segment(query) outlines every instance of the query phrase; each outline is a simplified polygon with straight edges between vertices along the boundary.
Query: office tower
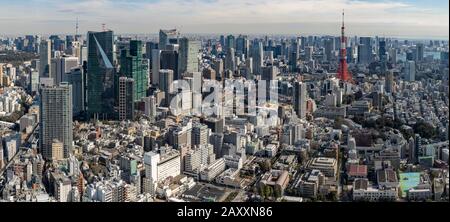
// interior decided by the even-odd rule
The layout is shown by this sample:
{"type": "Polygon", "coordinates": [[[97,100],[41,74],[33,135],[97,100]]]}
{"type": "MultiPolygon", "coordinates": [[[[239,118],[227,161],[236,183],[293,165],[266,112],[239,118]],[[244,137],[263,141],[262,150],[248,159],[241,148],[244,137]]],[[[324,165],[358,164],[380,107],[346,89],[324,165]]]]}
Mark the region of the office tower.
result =
{"type": "Polygon", "coordinates": [[[160,62],[159,69],[169,69],[174,71],[174,80],[176,80],[180,79],[180,75],[178,72],[179,55],[178,51],[170,50],[162,50],[160,54],[160,62]]]}
{"type": "Polygon", "coordinates": [[[178,36],[179,34],[177,30],[176,29],[173,29],[169,30],[160,30],[159,35],[159,42],[158,46],[160,50],[166,50],[168,45],[177,44],[178,44],[178,36]]]}
{"type": "Polygon", "coordinates": [[[42,40],[40,44],[40,60],[39,65],[40,63],[39,70],[39,76],[42,77],[49,77],[50,71],[51,56],[52,50],[52,45],[50,40],[42,40]]]}
{"type": "Polygon", "coordinates": [[[81,114],[84,112],[85,100],[85,83],[84,79],[85,79],[83,71],[81,67],[77,67],[72,69],[71,70],[67,77],[69,84],[72,85],[72,92],[73,112],[73,116],[77,116],[81,114]]]}
{"type": "Polygon", "coordinates": [[[144,114],[152,119],[155,117],[156,117],[156,109],[157,107],[156,102],[156,98],[153,96],[148,96],[150,97],[145,97],[144,100],[145,105],[144,114]]]}
{"type": "Polygon", "coordinates": [[[53,78],[54,82],[55,85],[59,85],[59,83],[64,82],[68,82],[67,78],[66,73],[69,73],[72,68],[78,67],[78,62],[79,62],[77,57],[67,57],[63,57],[52,58],[51,61],[51,72],[50,77],[53,78]]]}
{"type": "MultiPolygon", "coordinates": [[[[38,91],[39,87],[39,72],[35,71],[32,71],[30,74],[30,81],[28,89],[31,93],[36,93],[38,91]]],[[[1,73],[1,66],[0,69],[0,79],[2,78],[1,73]]],[[[1,79],[0,81],[0,86],[1,84],[1,79]]]]}
{"type": "Polygon", "coordinates": [[[334,44],[335,43],[334,39],[333,39],[330,38],[325,40],[325,44],[324,50],[325,48],[324,59],[326,61],[332,61],[333,59],[334,44]]]}
{"type": "MultiPolygon", "coordinates": [[[[261,80],[269,81],[274,80],[276,80],[276,76],[278,75],[278,68],[275,66],[264,66],[263,68],[262,66],[262,71],[261,80]]],[[[265,86],[269,86],[269,82],[265,83],[268,84],[265,86]]]]}
{"type": "Polygon", "coordinates": [[[248,57],[248,54],[249,42],[247,38],[247,36],[244,36],[240,35],[236,40],[236,53],[238,56],[242,55],[246,55],[244,56],[248,57]]]}
{"type": "Polygon", "coordinates": [[[389,61],[390,63],[395,65],[397,62],[397,50],[394,48],[390,48],[389,51],[389,61]]]}
{"type": "Polygon", "coordinates": [[[308,86],[304,83],[300,82],[295,82],[294,85],[294,109],[296,113],[299,118],[305,118],[306,116],[306,105],[307,93],[307,89],[305,88],[308,86]]]}
{"type": "Polygon", "coordinates": [[[235,49],[233,48],[227,48],[227,50],[225,62],[225,69],[227,70],[231,70],[233,73],[236,69],[235,53],[235,49]]]}
{"type": "Polygon", "coordinates": [[[379,48],[378,52],[380,61],[386,61],[387,59],[386,42],[385,40],[381,40],[379,43],[379,48]]]}
{"type": "Polygon", "coordinates": [[[313,56],[314,48],[313,46],[308,46],[306,47],[305,48],[305,59],[306,61],[310,61],[313,60],[313,56]]]}
{"type": "Polygon", "coordinates": [[[416,68],[415,63],[414,61],[406,61],[404,69],[404,76],[406,81],[415,81],[416,68]]]}
{"type": "Polygon", "coordinates": [[[263,47],[262,42],[261,42],[258,40],[254,40],[252,47],[253,68],[253,71],[255,75],[261,75],[261,68],[263,65],[263,47]]]}
{"type": "Polygon", "coordinates": [[[228,35],[226,39],[226,50],[230,49],[231,48],[237,49],[236,48],[235,37],[232,35],[228,35]]]}
{"type": "Polygon", "coordinates": [[[134,96],[135,82],[133,78],[129,78],[123,76],[119,78],[118,106],[119,114],[119,120],[122,121],[127,119],[128,120],[133,120],[134,118],[134,96]]]}
{"type": "Polygon", "coordinates": [[[372,51],[371,38],[369,37],[360,37],[360,44],[358,47],[358,63],[363,64],[367,64],[371,63],[372,59],[372,51]]]}
{"type": "Polygon", "coordinates": [[[152,58],[152,52],[154,49],[158,49],[158,43],[152,42],[146,42],[145,45],[145,58],[150,60],[151,62],[152,58]]]}
{"type": "Polygon", "coordinates": [[[379,43],[379,48],[378,52],[379,56],[379,60],[381,67],[381,71],[382,73],[386,73],[387,69],[387,62],[388,56],[386,50],[386,42],[385,40],[381,40],[379,43]]]}
{"type": "Polygon", "coordinates": [[[224,69],[223,60],[221,59],[217,59],[213,61],[213,64],[212,64],[217,76],[217,80],[222,80],[224,73],[224,69]]]}
{"type": "Polygon", "coordinates": [[[389,71],[387,74],[385,82],[386,82],[386,92],[388,93],[392,93],[393,87],[394,82],[393,71],[389,71]]]}
{"type": "Polygon", "coordinates": [[[424,44],[422,43],[418,43],[416,46],[417,54],[416,59],[417,57],[417,61],[423,61],[424,57],[424,44]]]}
{"type": "Polygon", "coordinates": [[[215,153],[217,158],[218,158],[222,157],[222,151],[224,135],[221,133],[214,133],[210,135],[209,140],[210,141],[209,143],[213,145],[214,153],[215,153]]]}
{"type": "Polygon", "coordinates": [[[173,70],[170,70],[164,69],[159,71],[159,78],[158,76],[159,81],[158,85],[160,90],[164,92],[165,94],[166,102],[168,102],[169,94],[173,92],[173,88],[172,83],[173,83],[174,75],[173,70]]]}
{"type": "Polygon", "coordinates": [[[63,143],[64,149],[64,158],[68,158],[72,150],[73,133],[72,130],[72,86],[67,83],[62,83],[58,86],[48,87],[43,87],[41,90],[40,112],[39,133],[40,133],[39,138],[40,150],[44,158],[49,160],[53,160],[52,147],[53,140],[56,139],[63,143]]]}
{"type": "Polygon", "coordinates": [[[180,39],[179,57],[178,64],[178,75],[180,76],[186,73],[198,72],[199,70],[199,62],[198,55],[201,48],[201,43],[198,41],[189,40],[188,38],[184,38],[180,39]]]}
{"type": "Polygon", "coordinates": [[[129,50],[124,49],[121,53],[120,60],[121,65],[120,70],[121,75],[130,78],[134,79],[133,99],[135,102],[139,101],[146,96],[148,87],[148,74],[144,68],[144,61],[142,51],[142,42],[137,40],[131,40],[129,44],[129,50]]]}
{"type": "Polygon", "coordinates": [[[115,91],[114,84],[115,70],[113,66],[113,31],[106,31],[104,32],[88,32],[88,51],[87,74],[87,110],[89,117],[93,117],[112,118],[114,115],[115,91]]]}
{"type": "Polygon", "coordinates": [[[157,85],[159,82],[159,78],[158,80],[159,74],[159,70],[161,69],[160,64],[161,66],[161,50],[159,49],[155,49],[153,50],[152,51],[151,70],[151,77],[150,81],[152,85],[157,85]]]}
{"type": "Polygon", "coordinates": [[[208,143],[209,133],[209,129],[207,125],[201,124],[197,124],[193,126],[192,131],[192,141],[191,139],[192,146],[207,145],[208,143]]]}

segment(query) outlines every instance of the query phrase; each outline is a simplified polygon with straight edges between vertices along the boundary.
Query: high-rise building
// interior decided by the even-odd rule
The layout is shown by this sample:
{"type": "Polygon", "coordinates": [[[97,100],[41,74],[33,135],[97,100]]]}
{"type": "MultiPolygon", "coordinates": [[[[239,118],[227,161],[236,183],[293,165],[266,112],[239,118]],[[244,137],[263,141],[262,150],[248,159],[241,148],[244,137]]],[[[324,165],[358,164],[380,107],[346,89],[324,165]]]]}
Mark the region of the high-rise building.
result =
{"type": "Polygon", "coordinates": [[[161,66],[161,50],[159,49],[156,49],[152,50],[151,69],[151,77],[150,81],[152,85],[157,85],[159,82],[159,70],[161,69],[160,64],[161,66]]]}
{"type": "Polygon", "coordinates": [[[169,99],[168,101],[169,95],[169,94],[173,92],[173,88],[172,84],[174,79],[174,75],[173,70],[172,70],[163,69],[159,71],[159,78],[158,76],[159,81],[158,85],[160,90],[164,92],[166,100],[165,101],[166,103],[164,104],[168,105],[169,99]]]}
{"type": "Polygon", "coordinates": [[[213,67],[216,73],[217,77],[218,80],[222,80],[224,72],[224,68],[223,61],[222,59],[217,59],[213,61],[213,67]]]}
{"type": "Polygon", "coordinates": [[[76,116],[80,115],[85,109],[85,78],[82,67],[76,67],[71,70],[67,77],[68,82],[72,85],[72,91],[73,111],[73,115],[76,116]]]}
{"type": "Polygon", "coordinates": [[[40,128],[39,132],[40,134],[39,138],[40,150],[44,158],[52,160],[53,156],[52,151],[52,144],[54,139],[56,139],[63,143],[64,151],[64,158],[68,158],[72,148],[73,135],[72,128],[72,86],[67,83],[62,83],[58,86],[48,87],[44,87],[41,89],[40,114],[40,128]]]}
{"type": "Polygon", "coordinates": [[[206,125],[202,124],[196,124],[198,125],[194,125],[192,129],[192,138],[191,142],[193,146],[198,145],[196,146],[203,145],[208,145],[209,129],[206,125]]]}
{"type": "Polygon", "coordinates": [[[180,75],[178,72],[179,54],[178,51],[170,50],[162,50],[160,54],[160,62],[159,69],[169,69],[174,71],[174,80],[176,80],[180,79],[181,76],[180,75]]]}
{"type": "Polygon", "coordinates": [[[68,80],[66,74],[69,73],[72,68],[77,67],[79,62],[77,57],[66,57],[65,56],[61,57],[51,58],[51,72],[50,77],[53,78],[54,82],[55,85],[59,85],[59,83],[64,82],[68,82],[68,80]]]}
{"type": "Polygon", "coordinates": [[[50,40],[42,40],[40,44],[40,60],[39,65],[40,63],[39,72],[39,76],[42,77],[49,77],[50,72],[50,68],[52,53],[51,55],[52,49],[52,45],[50,40]]]}
{"type": "Polygon", "coordinates": [[[406,61],[404,69],[404,76],[406,81],[415,81],[416,68],[415,63],[414,61],[406,61]]]}
{"type": "Polygon", "coordinates": [[[144,112],[146,116],[150,117],[152,120],[156,115],[156,98],[154,96],[151,96],[144,98],[145,108],[144,112]]]}
{"type": "Polygon", "coordinates": [[[358,63],[363,64],[369,64],[372,60],[372,50],[371,37],[360,37],[360,44],[358,47],[358,63]]]}
{"type": "Polygon", "coordinates": [[[120,68],[120,72],[122,76],[125,76],[134,80],[133,99],[135,102],[139,101],[146,96],[148,87],[148,74],[144,68],[144,63],[142,51],[142,42],[137,40],[130,40],[129,50],[124,49],[121,53],[120,60],[121,65],[120,68]]]}
{"type": "Polygon", "coordinates": [[[159,35],[159,42],[158,46],[160,50],[165,50],[167,49],[167,45],[176,44],[178,44],[178,36],[179,34],[177,30],[176,29],[172,29],[170,30],[160,30],[159,35]]]}
{"type": "Polygon", "coordinates": [[[194,41],[187,38],[181,38],[180,41],[179,55],[178,64],[178,73],[179,77],[185,73],[199,72],[199,62],[198,55],[201,47],[201,43],[198,41],[194,41]]]}
{"type": "Polygon", "coordinates": [[[152,58],[152,52],[154,49],[158,49],[158,43],[152,42],[146,42],[145,45],[145,58],[150,60],[151,62],[152,58]]]}
{"type": "Polygon", "coordinates": [[[120,121],[128,119],[129,120],[133,120],[134,118],[134,96],[135,82],[133,78],[124,77],[120,77],[119,80],[118,104],[119,118],[120,121]]]}
{"type": "Polygon", "coordinates": [[[329,38],[331,39],[326,39],[325,42],[325,48],[324,46],[325,51],[324,56],[325,54],[325,59],[326,61],[330,61],[333,60],[334,56],[333,55],[334,47],[334,43],[335,43],[334,39],[329,38]]]}
{"type": "Polygon", "coordinates": [[[295,82],[294,87],[294,109],[296,113],[299,118],[305,118],[306,116],[307,88],[306,90],[307,85],[305,83],[299,82],[295,82]]]}
{"type": "Polygon", "coordinates": [[[253,68],[253,70],[254,74],[259,75],[261,75],[261,68],[263,65],[263,47],[262,42],[258,40],[254,40],[252,47],[253,68]]]}
{"type": "MultiPolygon", "coordinates": [[[[28,89],[31,93],[37,92],[39,87],[39,72],[35,71],[32,71],[30,74],[30,81],[28,89]]],[[[0,66],[0,79],[2,78],[1,67],[1,63],[0,66]]],[[[1,84],[1,79],[0,81],[0,86],[1,84]]]]}
{"type": "Polygon", "coordinates": [[[418,43],[417,45],[416,43],[416,47],[417,57],[416,55],[417,61],[423,61],[424,57],[424,44],[422,43],[418,43]]]}
{"type": "Polygon", "coordinates": [[[386,85],[386,92],[388,93],[392,93],[393,89],[394,80],[393,71],[389,71],[386,76],[386,81],[385,79],[386,85]]]}
{"type": "Polygon", "coordinates": [[[235,53],[235,49],[233,48],[227,48],[226,58],[225,63],[225,69],[234,72],[236,69],[235,53]]]}
{"type": "Polygon", "coordinates": [[[306,47],[305,48],[305,59],[306,61],[310,61],[313,60],[313,56],[314,48],[313,46],[308,46],[306,47]]]}
{"type": "Polygon", "coordinates": [[[89,117],[113,118],[114,114],[115,95],[114,84],[115,70],[113,66],[113,31],[105,31],[103,32],[88,32],[88,52],[87,75],[87,110],[89,117]]]}

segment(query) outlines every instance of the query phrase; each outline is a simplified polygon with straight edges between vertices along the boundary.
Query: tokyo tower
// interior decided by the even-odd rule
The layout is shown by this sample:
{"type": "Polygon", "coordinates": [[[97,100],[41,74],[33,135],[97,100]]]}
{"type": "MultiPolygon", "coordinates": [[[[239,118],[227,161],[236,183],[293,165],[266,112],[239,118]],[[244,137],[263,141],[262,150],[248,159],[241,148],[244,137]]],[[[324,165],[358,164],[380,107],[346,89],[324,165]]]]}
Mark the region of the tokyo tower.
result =
{"type": "Polygon", "coordinates": [[[347,59],[347,51],[346,47],[347,39],[345,35],[344,13],[344,11],[343,10],[342,15],[342,19],[341,38],[341,44],[339,58],[339,66],[337,76],[340,80],[350,82],[352,79],[351,75],[348,70],[348,66],[346,61],[347,59]]]}

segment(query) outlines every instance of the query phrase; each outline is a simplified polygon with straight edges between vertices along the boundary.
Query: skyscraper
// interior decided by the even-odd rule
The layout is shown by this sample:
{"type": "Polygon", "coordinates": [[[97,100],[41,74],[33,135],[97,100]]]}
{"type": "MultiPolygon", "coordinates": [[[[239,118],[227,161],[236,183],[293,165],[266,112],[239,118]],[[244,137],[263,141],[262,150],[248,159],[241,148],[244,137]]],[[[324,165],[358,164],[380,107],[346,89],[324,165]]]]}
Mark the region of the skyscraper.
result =
{"type": "Polygon", "coordinates": [[[50,40],[42,40],[40,44],[40,49],[39,74],[40,77],[49,77],[50,72],[51,56],[51,51],[52,49],[50,40]]]}
{"type": "Polygon", "coordinates": [[[261,75],[261,68],[263,65],[263,47],[262,42],[258,40],[254,40],[252,47],[253,68],[253,70],[254,74],[259,75],[261,75]]]}
{"type": "Polygon", "coordinates": [[[369,37],[360,37],[360,44],[358,47],[358,63],[363,64],[368,64],[371,62],[372,58],[372,51],[371,38],[369,37]]]}
{"type": "Polygon", "coordinates": [[[167,45],[174,44],[178,44],[178,31],[175,29],[171,29],[169,30],[160,30],[159,35],[159,42],[158,46],[160,50],[164,50],[167,49],[167,45]]]}
{"type": "Polygon", "coordinates": [[[172,87],[173,77],[174,75],[172,70],[164,69],[159,71],[159,84],[158,82],[159,89],[165,93],[165,104],[168,105],[169,103],[169,94],[172,93],[173,89],[172,87]]]}
{"type": "Polygon", "coordinates": [[[198,145],[206,145],[208,144],[208,140],[209,134],[208,136],[209,129],[206,125],[202,124],[196,124],[198,125],[194,125],[192,129],[192,138],[191,142],[193,146],[198,145]]]}
{"type": "Polygon", "coordinates": [[[52,58],[51,61],[51,67],[52,65],[50,77],[52,77],[55,85],[59,85],[59,83],[64,82],[68,82],[68,80],[66,74],[70,72],[71,69],[77,67],[79,62],[77,57],[71,57],[61,56],[63,57],[52,58]]]}
{"type": "Polygon", "coordinates": [[[392,93],[394,80],[393,73],[393,71],[389,71],[387,74],[385,82],[386,82],[386,92],[388,93],[392,93]]]}
{"type": "Polygon", "coordinates": [[[64,158],[68,158],[72,148],[73,135],[72,130],[72,86],[67,83],[62,83],[58,86],[48,87],[43,87],[41,90],[40,113],[40,120],[39,124],[40,128],[39,132],[40,132],[39,138],[40,150],[44,158],[50,160],[53,158],[52,147],[53,140],[56,139],[63,143],[64,154],[64,158]]]}
{"type": "Polygon", "coordinates": [[[185,73],[199,72],[199,64],[198,55],[201,47],[201,43],[198,41],[189,40],[188,38],[184,38],[180,39],[179,57],[178,64],[178,73],[179,77],[185,73]]]}
{"type": "Polygon", "coordinates": [[[417,60],[418,61],[423,61],[424,57],[424,44],[422,43],[418,43],[416,46],[417,58],[416,56],[417,60]]]}
{"type": "Polygon", "coordinates": [[[83,71],[83,69],[79,67],[75,68],[73,68],[70,72],[67,77],[68,81],[72,86],[72,91],[73,111],[73,115],[75,116],[79,115],[84,111],[85,107],[85,87],[84,83],[85,83],[84,79],[85,77],[83,71]]]}
{"type": "Polygon", "coordinates": [[[327,61],[331,61],[333,58],[332,54],[334,50],[334,39],[330,38],[325,40],[325,48],[324,46],[325,52],[325,60],[327,61]]]}
{"type": "Polygon", "coordinates": [[[225,63],[225,69],[227,70],[231,70],[233,73],[236,69],[235,53],[235,49],[233,48],[227,48],[226,58],[225,63]]]}
{"type": "Polygon", "coordinates": [[[294,109],[296,113],[299,118],[305,118],[306,116],[306,105],[307,93],[306,84],[305,84],[301,82],[295,82],[294,87],[294,109]]]}
{"type": "Polygon", "coordinates": [[[142,42],[137,40],[130,40],[129,50],[124,49],[121,53],[120,62],[121,63],[120,70],[121,75],[130,78],[134,79],[133,99],[135,102],[140,100],[145,97],[147,92],[148,86],[148,73],[146,73],[144,67],[144,63],[142,51],[142,42]]]}
{"type": "Polygon", "coordinates": [[[114,111],[115,95],[114,84],[115,70],[113,66],[113,31],[105,31],[103,32],[88,32],[88,53],[87,76],[87,109],[89,117],[93,117],[93,116],[105,118],[112,118],[114,115],[114,111]]]}
{"type": "Polygon", "coordinates": [[[135,82],[133,78],[128,78],[123,76],[119,78],[119,93],[118,100],[119,116],[119,120],[121,121],[126,119],[131,120],[135,119],[134,118],[134,96],[135,82]]]}
{"type": "Polygon", "coordinates": [[[405,64],[404,72],[404,76],[406,81],[415,81],[415,77],[416,69],[415,62],[413,61],[407,61],[405,64]]]}

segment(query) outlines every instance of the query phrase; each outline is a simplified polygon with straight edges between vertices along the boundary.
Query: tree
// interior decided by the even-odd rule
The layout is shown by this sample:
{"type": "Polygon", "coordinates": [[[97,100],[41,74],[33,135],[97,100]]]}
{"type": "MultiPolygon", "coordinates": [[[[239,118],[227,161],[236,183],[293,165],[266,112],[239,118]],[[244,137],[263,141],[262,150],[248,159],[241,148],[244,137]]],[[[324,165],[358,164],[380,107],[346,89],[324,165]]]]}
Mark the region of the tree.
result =
{"type": "Polygon", "coordinates": [[[420,135],[421,137],[429,139],[433,138],[437,135],[436,128],[431,124],[427,122],[421,121],[417,123],[416,123],[413,128],[414,128],[414,132],[420,135]]]}
{"type": "Polygon", "coordinates": [[[270,186],[264,186],[264,195],[267,199],[268,198],[273,196],[273,188],[270,186]]]}
{"type": "Polygon", "coordinates": [[[261,169],[265,172],[269,171],[271,168],[271,164],[270,160],[266,159],[268,160],[263,161],[259,163],[261,169]]]}

